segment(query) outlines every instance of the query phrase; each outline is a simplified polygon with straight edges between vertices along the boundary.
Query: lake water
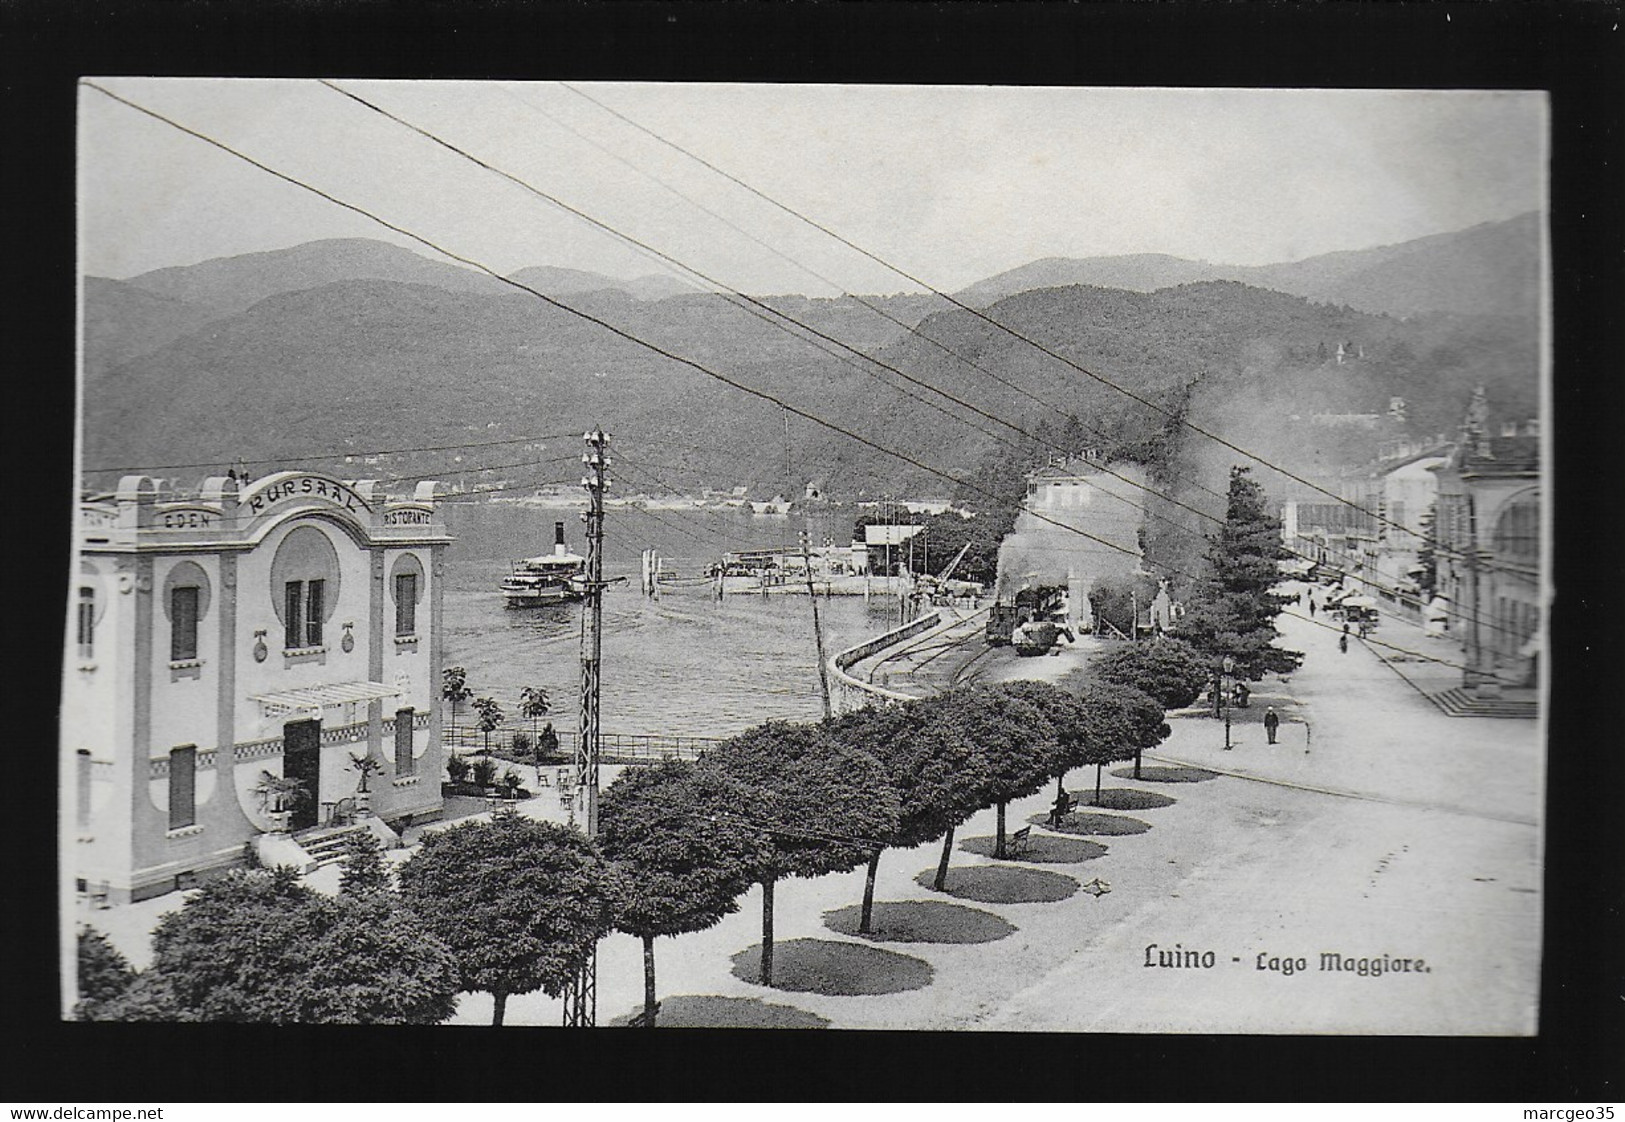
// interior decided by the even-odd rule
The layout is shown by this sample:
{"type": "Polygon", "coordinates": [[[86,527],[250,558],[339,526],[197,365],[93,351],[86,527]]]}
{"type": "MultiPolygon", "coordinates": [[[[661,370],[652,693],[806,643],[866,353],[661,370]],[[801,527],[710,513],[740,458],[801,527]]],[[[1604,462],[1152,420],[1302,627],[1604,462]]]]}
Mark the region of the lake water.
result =
{"type": "MultiPolygon", "coordinates": [[[[708,585],[662,591],[657,599],[646,597],[638,586],[642,550],[656,548],[670,569],[685,575],[700,574],[726,551],[795,544],[799,530],[808,528],[815,543],[829,539],[843,545],[850,541],[853,515],[844,511],[790,517],[711,509],[651,510],[611,506],[605,519],[604,570],[606,579],[627,578],[605,591],[603,603],[601,726],[606,733],[728,736],[769,719],[817,720],[823,712],[811,606],[806,596],[731,595],[719,601],[708,585]]],[[[574,505],[536,506],[505,503],[447,503],[447,527],[457,539],[447,552],[445,604],[446,664],[464,666],[473,695],[494,697],[503,707],[509,728],[526,727],[518,716],[519,694],[524,686],[542,686],[549,694],[557,727],[575,728],[578,718],[582,604],[508,610],[497,588],[514,559],[552,551],[554,522],[564,521],[568,549],[585,555],[584,500],[574,505]]],[[[899,623],[895,598],[854,596],[818,599],[827,655],[899,623]]],[[[465,705],[459,709],[460,724],[472,720],[465,705]]]]}

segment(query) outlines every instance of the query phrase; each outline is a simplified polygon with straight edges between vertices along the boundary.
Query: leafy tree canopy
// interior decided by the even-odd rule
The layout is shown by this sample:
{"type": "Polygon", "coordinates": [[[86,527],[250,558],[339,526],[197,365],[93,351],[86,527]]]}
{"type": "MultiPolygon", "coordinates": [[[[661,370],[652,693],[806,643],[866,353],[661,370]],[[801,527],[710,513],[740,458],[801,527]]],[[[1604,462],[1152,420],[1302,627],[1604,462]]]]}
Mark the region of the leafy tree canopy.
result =
{"type": "Polygon", "coordinates": [[[345,896],[360,897],[378,893],[388,893],[392,888],[392,880],[379,840],[369,831],[354,833],[349,843],[349,852],[341,870],[340,893],[345,896]]]}
{"type": "Polygon", "coordinates": [[[757,833],[752,861],[755,879],[766,881],[788,876],[811,877],[852,868],[868,859],[875,841],[885,841],[897,827],[898,797],[886,781],[886,772],[874,757],[828,735],[820,726],[769,721],[708,750],[697,767],[717,779],[735,808],[730,819],[757,833]]]}
{"type": "Polygon", "coordinates": [[[267,872],[234,872],[205,886],[182,909],[163,918],[154,932],[154,979],[145,993],[148,1010],[164,1006],[166,989],[184,1019],[285,1023],[438,1023],[453,1013],[456,976],[449,952],[412,919],[381,898],[326,897],[303,886],[292,869],[280,868],[267,872]]]}
{"type": "Polygon", "coordinates": [[[737,897],[751,884],[755,843],[741,828],[718,821],[717,812],[729,809],[726,790],[713,775],[685,762],[669,761],[656,766],[627,769],[605,792],[599,806],[598,844],[602,854],[615,866],[623,890],[615,923],[619,929],[635,935],[675,935],[707,929],[738,909],[737,897]]]}
{"type": "Polygon", "coordinates": [[[1096,656],[1089,664],[1090,673],[1098,681],[1134,687],[1148,694],[1166,709],[1184,708],[1195,702],[1211,676],[1211,666],[1187,642],[1167,636],[1158,636],[1146,642],[1126,644],[1112,648],[1096,656]]]}
{"type": "Polygon", "coordinates": [[[981,789],[963,809],[965,816],[993,802],[1003,802],[1035,792],[1054,771],[1056,732],[1041,710],[1021,695],[1020,687],[1012,689],[1009,684],[996,687],[972,687],[952,690],[933,699],[928,709],[930,722],[948,736],[967,743],[980,760],[981,789]]]}
{"type": "Polygon", "coordinates": [[[988,785],[984,760],[968,740],[950,734],[943,724],[931,720],[931,698],[891,706],[870,706],[839,716],[826,724],[829,735],[842,743],[873,756],[880,763],[889,786],[896,792],[898,803],[897,826],[888,839],[893,846],[912,847],[940,836],[982,804],[982,793],[988,785]]]}
{"type": "Polygon", "coordinates": [[[75,1016],[81,1019],[97,1019],[92,1015],[95,1008],[122,995],[134,980],[135,974],[128,961],[102,932],[90,927],[81,927],[77,935],[77,986],[79,1001],[75,1016]]]}
{"type": "Polygon", "coordinates": [[[470,822],[428,835],[419,851],[398,872],[401,894],[406,904],[455,955],[461,990],[489,992],[500,997],[539,990],[558,997],[584,955],[612,926],[615,902],[610,871],[581,832],[504,812],[485,822],[470,822]]]}

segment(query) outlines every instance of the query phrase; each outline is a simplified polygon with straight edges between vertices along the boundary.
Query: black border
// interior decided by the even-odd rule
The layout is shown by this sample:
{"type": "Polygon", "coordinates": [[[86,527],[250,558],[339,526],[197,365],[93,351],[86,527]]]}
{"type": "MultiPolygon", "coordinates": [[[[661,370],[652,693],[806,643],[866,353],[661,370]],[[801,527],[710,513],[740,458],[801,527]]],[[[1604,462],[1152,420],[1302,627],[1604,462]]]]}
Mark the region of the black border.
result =
{"type": "Polygon", "coordinates": [[[11,404],[5,428],[12,451],[6,550],[12,596],[36,616],[12,621],[7,890],[14,898],[6,945],[11,972],[8,1097],[54,1104],[108,1101],[1040,1100],[1513,1101],[1579,1106],[1619,1097],[1625,893],[1620,737],[1607,706],[1621,685],[1622,583],[1617,436],[1621,421],[1622,141],[1625,72],[1620,3],[1162,3],[626,2],[207,0],[13,0],[0,4],[0,63],[8,141],[2,172],[14,254],[5,271],[11,404]],[[56,1019],[55,977],[35,964],[55,961],[54,728],[35,717],[57,709],[59,652],[17,640],[63,632],[74,348],[73,120],[79,74],[601,78],[688,80],[1311,87],[1521,88],[1551,90],[1554,130],[1553,231],[1556,349],[1557,602],[1552,613],[1553,667],[1541,1033],[1536,1040],[862,1033],[565,1033],[560,1030],[365,1030],[61,1025],[56,1019]]]}

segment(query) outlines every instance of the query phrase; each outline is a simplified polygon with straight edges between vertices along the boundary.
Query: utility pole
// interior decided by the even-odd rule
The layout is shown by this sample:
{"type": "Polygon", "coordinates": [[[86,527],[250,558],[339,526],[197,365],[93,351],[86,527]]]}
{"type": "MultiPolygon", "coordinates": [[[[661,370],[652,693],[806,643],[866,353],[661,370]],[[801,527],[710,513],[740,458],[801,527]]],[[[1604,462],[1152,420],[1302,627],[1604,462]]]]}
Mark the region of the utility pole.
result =
{"type": "MultiPolygon", "coordinates": [[[[607,455],[609,436],[597,428],[583,437],[588,449],[581,457],[590,474],[581,481],[589,496],[589,510],[582,515],[587,527],[587,574],[581,650],[580,732],[574,762],[576,792],[581,792],[586,835],[590,839],[597,835],[598,772],[600,753],[600,676],[603,578],[602,560],[605,472],[610,463],[607,455]]],[[[594,1027],[596,1019],[596,944],[564,990],[564,1027],[594,1027]]]]}
{"type": "Polygon", "coordinates": [[[1469,575],[1470,599],[1468,615],[1470,627],[1463,685],[1469,695],[1478,696],[1489,677],[1485,672],[1479,624],[1480,600],[1479,538],[1474,497],[1470,490],[1467,495],[1468,537],[1466,558],[1469,575]]]}
{"type": "Polygon", "coordinates": [[[799,536],[804,561],[809,599],[812,606],[812,612],[824,717],[828,720],[832,715],[832,708],[823,641],[811,566],[808,533],[804,529],[799,536]]]}

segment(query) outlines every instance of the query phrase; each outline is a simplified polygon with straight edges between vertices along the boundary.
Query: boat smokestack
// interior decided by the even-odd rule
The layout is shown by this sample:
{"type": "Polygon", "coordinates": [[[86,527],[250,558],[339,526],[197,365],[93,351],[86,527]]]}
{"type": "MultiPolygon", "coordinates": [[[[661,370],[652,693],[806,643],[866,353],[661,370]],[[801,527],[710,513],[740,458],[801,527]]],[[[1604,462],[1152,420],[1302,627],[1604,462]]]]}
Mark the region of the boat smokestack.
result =
{"type": "Polygon", "coordinates": [[[554,555],[557,557],[562,557],[566,554],[565,539],[565,525],[563,521],[557,521],[555,524],[555,548],[554,555]]]}

